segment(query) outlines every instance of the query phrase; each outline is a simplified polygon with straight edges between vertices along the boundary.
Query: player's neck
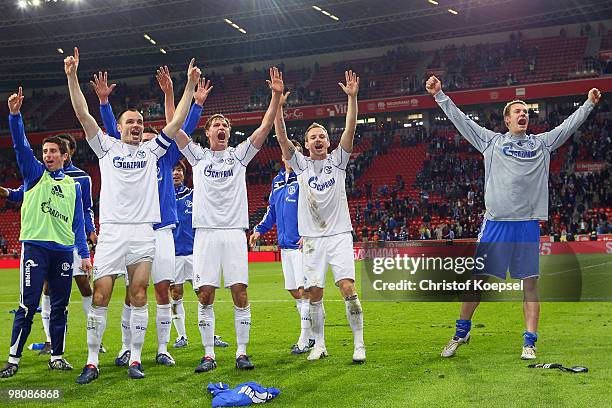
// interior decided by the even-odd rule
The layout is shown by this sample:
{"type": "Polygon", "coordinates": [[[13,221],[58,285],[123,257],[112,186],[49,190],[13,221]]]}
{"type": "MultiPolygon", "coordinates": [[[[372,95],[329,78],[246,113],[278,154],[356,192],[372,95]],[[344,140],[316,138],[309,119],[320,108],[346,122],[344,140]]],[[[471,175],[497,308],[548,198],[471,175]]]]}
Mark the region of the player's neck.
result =
{"type": "Polygon", "coordinates": [[[313,153],[311,152],[309,157],[313,160],[325,160],[329,154],[326,152],[320,155],[318,155],[315,153],[313,153]]]}

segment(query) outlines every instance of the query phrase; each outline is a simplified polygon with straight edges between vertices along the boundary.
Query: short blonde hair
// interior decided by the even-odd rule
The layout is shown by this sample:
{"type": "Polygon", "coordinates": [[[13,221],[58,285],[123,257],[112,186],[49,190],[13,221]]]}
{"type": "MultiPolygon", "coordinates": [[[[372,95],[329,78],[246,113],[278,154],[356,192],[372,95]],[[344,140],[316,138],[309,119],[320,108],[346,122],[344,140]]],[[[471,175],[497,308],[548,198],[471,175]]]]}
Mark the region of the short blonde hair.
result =
{"type": "Polygon", "coordinates": [[[306,130],[305,134],[305,138],[310,130],[315,128],[319,128],[323,130],[328,137],[329,137],[327,129],[322,125],[316,122],[313,122],[306,130]]]}
{"type": "Polygon", "coordinates": [[[527,104],[524,101],[520,100],[514,100],[512,101],[507,103],[504,108],[503,112],[503,116],[505,117],[510,115],[510,107],[515,104],[521,104],[525,106],[525,108],[527,108],[527,104]]]}
{"type": "Polygon", "coordinates": [[[215,119],[220,119],[225,121],[227,125],[231,128],[231,123],[229,119],[228,118],[221,114],[214,114],[209,117],[205,123],[204,128],[206,130],[208,130],[215,119]]]}

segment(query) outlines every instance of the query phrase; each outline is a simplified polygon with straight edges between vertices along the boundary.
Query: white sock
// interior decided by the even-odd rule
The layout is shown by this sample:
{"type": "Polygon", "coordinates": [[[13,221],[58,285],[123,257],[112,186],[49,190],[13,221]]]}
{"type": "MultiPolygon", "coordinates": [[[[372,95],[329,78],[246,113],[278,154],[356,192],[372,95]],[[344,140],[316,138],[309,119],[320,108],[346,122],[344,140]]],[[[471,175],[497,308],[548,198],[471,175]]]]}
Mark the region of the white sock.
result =
{"type": "Polygon", "coordinates": [[[240,308],[234,305],[234,314],[235,328],[237,341],[237,345],[236,358],[242,355],[246,355],[246,349],[249,342],[251,322],[251,309],[249,304],[244,308],[240,308]]]}
{"type": "Polygon", "coordinates": [[[213,305],[203,305],[198,302],[198,325],[201,336],[202,343],[205,349],[205,355],[215,359],[214,341],[215,321],[215,317],[213,305]]]}
{"type": "Polygon", "coordinates": [[[92,305],[87,317],[87,331],[88,357],[87,364],[92,364],[97,367],[99,362],[98,360],[98,356],[101,340],[105,331],[107,316],[107,307],[99,307],[92,305]]]}
{"type": "Polygon", "coordinates": [[[88,296],[86,297],[82,297],[82,306],[86,317],[88,315],[90,308],[91,310],[92,300],[92,296],[88,296]]]}
{"type": "Polygon", "coordinates": [[[350,326],[353,332],[354,340],[354,347],[360,347],[364,346],[363,333],[363,314],[361,305],[359,300],[357,294],[350,296],[345,298],[345,305],[347,318],[350,326]]]}
{"type": "Polygon", "coordinates": [[[311,328],[312,334],[315,340],[315,346],[325,347],[324,328],[325,314],[322,301],[316,302],[310,302],[310,310],[311,328]]]}
{"type": "Polygon", "coordinates": [[[172,324],[171,317],[171,307],[169,303],[165,305],[157,305],[156,322],[156,326],[158,341],[158,353],[163,353],[167,354],[167,344],[169,343],[172,324]]]}
{"type": "Polygon", "coordinates": [[[148,310],[148,304],[140,307],[136,307],[132,306],[131,318],[130,319],[131,343],[131,348],[130,365],[134,362],[141,363],[141,355],[148,323],[148,319],[149,315],[148,310]]]}
{"type": "Polygon", "coordinates": [[[172,300],[172,320],[175,328],[177,332],[177,338],[183,338],[187,339],[186,331],[185,326],[185,311],[182,298],[178,300],[172,300]]]}
{"type": "Polygon", "coordinates": [[[130,326],[131,314],[132,310],[130,305],[123,304],[123,308],[121,318],[122,347],[118,355],[122,355],[126,351],[130,350],[131,344],[131,331],[130,326]]]}
{"type": "Polygon", "coordinates": [[[41,304],[41,316],[43,327],[46,337],[46,342],[50,343],[51,342],[49,326],[50,322],[50,312],[51,308],[50,301],[50,296],[43,294],[41,304]]]}
{"type": "Polygon", "coordinates": [[[308,299],[300,299],[296,301],[298,310],[300,317],[300,336],[297,343],[299,348],[302,348],[308,345],[311,334],[310,308],[310,304],[308,299]]]}

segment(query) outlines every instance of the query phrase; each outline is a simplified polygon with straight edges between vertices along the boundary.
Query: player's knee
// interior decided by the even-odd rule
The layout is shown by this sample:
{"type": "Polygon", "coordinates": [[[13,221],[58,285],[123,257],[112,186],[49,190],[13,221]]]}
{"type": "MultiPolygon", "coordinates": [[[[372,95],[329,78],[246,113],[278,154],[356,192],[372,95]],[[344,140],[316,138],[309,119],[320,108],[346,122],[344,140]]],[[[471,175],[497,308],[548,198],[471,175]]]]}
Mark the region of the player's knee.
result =
{"type": "Polygon", "coordinates": [[[321,301],[323,297],[323,288],[315,287],[311,287],[309,291],[310,293],[309,297],[311,303],[321,301]]]}
{"type": "Polygon", "coordinates": [[[302,297],[302,296],[299,289],[294,289],[296,290],[288,290],[291,295],[294,299],[301,299],[302,297]]]}
{"type": "Polygon", "coordinates": [[[340,279],[342,280],[338,281],[338,286],[340,290],[343,297],[346,297],[351,296],[355,294],[355,288],[354,281],[353,281],[349,279],[340,279]]]}
{"type": "Polygon", "coordinates": [[[248,305],[248,300],[247,289],[246,285],[242,284],[235,284],[230,287],[234,303],[238,307],[243,308],[248,305]]]}
{"type": "Polygon", "coordinates": [[[147,304],[147,298],[146,287],[144,288],[133,288],[135,289],[130,292],[130,302],[131,306],[137,307],[141,307],[147,304]]]}
{"type": "Polygon", "coordinates": [[[183,286],[182,284],[179,284],[171,286],[171,294],[172,300],[177,301],[183,298],[184,292],[183,286]]]}
{"type": "Polygon", "coordinates": [[[76,282],[80,292],[83,297],[87,297],[92,296],[92,290],[87,277],[85,276],[78,276],[74,278],[76,282]]]}
{"type": "Polygon", "coordinates": [[[94,291],[92,298],[92,303],[96,306],[104,307],[108,306],[108,305],[110,298],[107,294],[102,291],[94,291]]]}
{"type": "Polygon", "coordinates": [[[214,300],[214,288],[204,287],[200,287],[197,294],[198,296],[199,303],[203,304],[204,305],[208,305],[213,304],[214,300]]]}

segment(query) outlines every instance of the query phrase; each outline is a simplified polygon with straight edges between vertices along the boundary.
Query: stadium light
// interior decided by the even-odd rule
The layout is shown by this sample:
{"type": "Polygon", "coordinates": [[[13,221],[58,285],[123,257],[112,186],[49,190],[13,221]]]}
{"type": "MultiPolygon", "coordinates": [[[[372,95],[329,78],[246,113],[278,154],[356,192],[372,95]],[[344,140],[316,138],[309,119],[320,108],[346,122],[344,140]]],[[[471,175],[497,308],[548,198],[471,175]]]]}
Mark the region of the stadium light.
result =
{"type": "Polygon", "coordinates": [[[458,15],[458,11],[457,11],[453,9],[448,9],[448,12],[454,15],[458,15]]]}
{"type": "Polygon", "coordinates": [[[58,53],[63,54],[64,52],[62,48],[57,48],[58,53]]]}
{"type": "Polygon", "coordinates": [[[334,15],[330,12],[319,7],[320,6],[313,5],[312,8],[317,11],[318,11],[324,15],[334,20],[335,21],[339,21],[339,17],[338,17],[334,15]]]}
{"type": "Polygon", "coordinates": [[[27,7],[27,2],[25,0],[21,0],[19,1],[18,2],[18,7],[23,9],[27,7]]]}
{"type": "Polygon", "coordinates": [[[40,0],[32,0],[32,5],[35,6],[39,6],[40,4],[40,0]]]}
{"type": "Polygon", "coordinates": [[[246,30],[226,17],[224,20],[227,24],[231,26],[235,29],[244,34],[247,34],[246,30]]]}
{"type": "Polygon", "coordinates": [[[160,48],[160,52],[163,54],[167,54],[168,53],[164,50],[166,49],[160,48]]]}
{"type": "Polygon", "coordinates": [[[439,4],[438,1],[434,0],[429,0],[427,1],[433,5],[437,5],[439,4]]]}

